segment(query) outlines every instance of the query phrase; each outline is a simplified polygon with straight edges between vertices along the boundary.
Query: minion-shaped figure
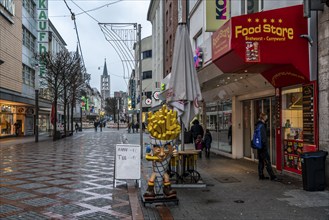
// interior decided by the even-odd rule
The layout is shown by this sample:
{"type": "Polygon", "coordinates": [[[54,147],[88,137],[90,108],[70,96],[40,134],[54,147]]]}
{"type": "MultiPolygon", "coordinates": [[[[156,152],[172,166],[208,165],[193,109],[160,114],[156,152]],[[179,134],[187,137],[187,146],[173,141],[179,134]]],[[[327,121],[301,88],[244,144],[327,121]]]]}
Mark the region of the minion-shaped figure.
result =
{"type": "Polygon", "coordinates": [[[143,195],[144,199],[155,199],[156,193],[155,195],[154,188],[155,180],[156,178],[161,179],[162,177],[163,183],[163,193],[166,198],[175,198],[176,196],[176,192],[175,190],[171,188],[171,185],[168,173],[167,172],[171,157],[173,156],[177,156],[178,154],[176,148],[175,148],[170,144],[168,143],[162,146],[156,144],[152,145],[153,147],[152,152],[148,153],[146,153],[146,160],[151,161],[152,161],[153,169],[151,176],[148,181],[148,187],[146,191],[143,195]]]}

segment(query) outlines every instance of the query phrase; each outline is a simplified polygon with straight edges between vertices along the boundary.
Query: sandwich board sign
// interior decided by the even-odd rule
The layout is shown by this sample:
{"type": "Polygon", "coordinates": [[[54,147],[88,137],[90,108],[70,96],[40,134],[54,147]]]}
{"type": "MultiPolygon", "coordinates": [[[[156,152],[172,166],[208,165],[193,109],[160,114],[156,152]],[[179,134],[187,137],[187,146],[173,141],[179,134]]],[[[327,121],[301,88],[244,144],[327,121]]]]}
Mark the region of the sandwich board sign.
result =
{"type": "Polygon", "coordinates": [[[141,153],[141,149],[140,145],[126,144],[118,144],[116,145],[115,156],[115,174],[114,185],[116,188],[116,180],[125,180],[129,179],[134,180],[139,180],[140,182],[141,174],[141,159],[140,157],[141,153]]]}

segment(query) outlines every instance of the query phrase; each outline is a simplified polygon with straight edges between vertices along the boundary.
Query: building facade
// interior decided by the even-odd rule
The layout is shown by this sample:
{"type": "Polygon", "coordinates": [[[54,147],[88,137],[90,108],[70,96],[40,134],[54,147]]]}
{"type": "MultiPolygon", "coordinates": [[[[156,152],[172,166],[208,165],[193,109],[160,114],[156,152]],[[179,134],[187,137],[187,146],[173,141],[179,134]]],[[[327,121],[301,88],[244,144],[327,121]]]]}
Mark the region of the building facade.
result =
{"type": "MultiPolygon", "coordinates": [[[[239,1],[213,1],[189,0],[186,5],[187,17],[191,41],[195,55],[195,66],[198,71],[198,76],[204,102],[201,120],[204,128],[208,128],[212,132],[213,140],[212,147],[218,149],[223,155],[233,158],[241,158],[257,161],[258,157],[257,153],[250,145],[255,125],[261,112],[268,114],[269,118],[267,129],[269,152],[272,164],[278,170],[290,173],[301,174],[301,154],[311,149],[322,150],[328,150],[328,129],[321,129],[328,127],[328,52],[327,48],[328,44],[328,7],[323,2],[324,10],[316,12],[312,11],[309,17],[305,16],[305,9],[302,1],[285,1],[275,2],[267,0],[257,1],[253,0],[239,1]],[[233,134],[233,138],[229,138],[229,134],[233,134]]],[[[179,8],[183,1],[177,1],[178,6],[170,0],[164,2],[164,76],[170,75],[171,69],[170,53],[173,49],[173,43],[174,29],[169,26],[179,22],[179,8]]]]}
{"type": "MultiPolygon", "coordinates": [[[[39,106],[39,127],[38,125],[39,132],[52,132],[51,115],[51,110],[50,103],[52,102],[52,98],[50,94],[49,88],[45,86],[40,86],[39,91],[39,101],[47,103],[47,106],[39,106]]],[[[50,20],[48,20],[48,51],[52,53],[54,56],[58,53],[63,50],[67,50],[66,48],[67,44],[66,43],[50,20]]],[[[58,112],[57,113],[58,127],[64,122],[64,109],[62,103],[58,103],[57,108],[58,112]]],[[[35,64],[36,74],[41,72],[37,71],[41,67],[37,65],[37,61],[35,59],[31,59],[35,61],[31,64],[35,64]]],[[[42,84],[42,80],[40,78],[39,84],[40,85],[42,84]]],[[[69,121],[69,119],[66,120],[69,121]]]]}
{"type": "MultiPolygon", "coordinates": [[[[318,101],[319,105],[318,107],[319,111],[318,112],[319,116],[318,120],[319,132],[319,148],[323,150],[329,151],[329,52],[328,48],[329,42],[329,5],[328,1],[323,11],[318,12],[318,65],[318,79],[319,97],[318,101]]],[[[326,182],[329,183],[329,161],[327,157],[326,164],[326,182]]]]}
{"type": "MultiPolygon", "coordinates": [[[[139,117],[140,107],[140,102],[142,102],[142,121],[145,121],[145,116],[152,106],[152,102],[157,101],[153,96],[155,91],[158,86],[156,81],[155,83],[153,77],[152,53],[153,55],[152,48],[152,36],[148,36],[141,40],[141,52],[142,72],[143,73],[139,74],[139,66],[135,66],[135,71],[134,78],[136,86],[136,101],[135,110],[138,110],[138,112],[132,120],[133,121],[138,121],[139,117]],[[142,94],[140,94],[140,86],[142,86],[142,94]],[[140,80],[142,83],[140,84],[140,80]]],[[[139,50],[139,44],[135,44],[135,57],[138,58],[139,50]]]]}
{"type": "MultiPolygon", "coordinates": [[[[41,67],[38,62],[38,50],[39,46],[38,33],[37,1],[33,0],[24,0],[22,1],[2,1],[0,4],[0,27],[1,31],[0,36],[1,41],[0,50],[0,79],[0,104],[1,108],[0,125],[0,136],[25,135],[33,135],[35,132],[35,125],[36,119],[35,115],[36,93],[37,89],[41,92],[38,97],[39,107],[39,131],[50,131],[50,118],[51,102],[47,94],[46,88],[38,88],[40,84],[38,80],[37,75],[41,67]],[[15,124],[19,124],[17,134],[15,131],[17,127],[15,124]]],[[[46,27],[47,38],[43,39],[47,49],[51,51],[55,54],[61,50],[65,49],[66,44],[50,20],[46,19],[43,23],[42,27],[46,27]]]]}
{"type": "Polygon", "coordinates": [[[152,0],[149,7],[147,16],[147,20],[152,23],[152,66],[153,64],[152,71],[152,80],[154,84],[154,91],[152,97],[152,110],[156,109],[160,106],[162,102],[159,97],[159,94],[161,90],[161,81],[163,80],[164,66],[164,39],[163,17],[164,11],[163,9],[164,5],[162,0],[152,0]]]}
{"type": "Polygon", "coordinates": [[[117,118],[113,120],[115,121],[124,122],[132,122],[128,119],[127,104],[128,95],[126,92],[120,91],[115,91],[114,94],[114,98],[116,98],[117,102],[117,111],[116,116],[117,118]]]}
{"type": "Polygon", "coordinates": [[[223,155],[235,158],[244,158],[250,160],[257,160],[258,156],[256,151],[251,148],[250,144],[255,124],[258,119],[259,113],[264,112],[269,115],[267,131],[269,139],[268,144],[272,165],[281,171],[301,174],[301,153],[307,151],[312,144],[319,150],[327,150],[328,134],[324,128],[328,127],[328,123],[324,124],[328,113],[328,84],[327,77],[328,51],[323,48],[328,45],[327,27],[328,21],[326,15],[328,6],[324,6],[324,12],[318,12],[319,24],[313,25],[316,19],[316,13],[312,12],[309,18],[304,16],[303,1],[283,1],[279,2],[267,1],[224,1],[220,8],[222,12],[218,14],[214,11],[218,5],[211,1],[199,1],[191,0],[188,4],[190,35],[191,41],[195,49],[195,55],[201,57],[201,64],[197,66],[199,80],[205,104],[203,115],[203,126],[210,129],[214,140],[212,147],[217,148],[223,155]],[[228,134],[231,126],[233,136],[231,143],[228,134]],[[319,57],[313,52],[319,50],[319,57]],[[318,44],[316,39],[319,31],[318,44]],[[220,22],[220,18],[225,21],[220,22]]]}
{"type": "Polygon", "coordinates": [[[15,134],[15,129],[14,125],[17,120],[22,120],[23,114],[19,114],[19,107],[26,107],[33,103],[33,101],[25,98],[22,95],[22,83],[23,85],[22,76],[22,19],[21,21],[22,13],[22,1],[10,1],[9,6],[2,0],[0,3],[0,37],[1,41],[0,48],[0,137],[4,136],[13,135],[15,134]]]}

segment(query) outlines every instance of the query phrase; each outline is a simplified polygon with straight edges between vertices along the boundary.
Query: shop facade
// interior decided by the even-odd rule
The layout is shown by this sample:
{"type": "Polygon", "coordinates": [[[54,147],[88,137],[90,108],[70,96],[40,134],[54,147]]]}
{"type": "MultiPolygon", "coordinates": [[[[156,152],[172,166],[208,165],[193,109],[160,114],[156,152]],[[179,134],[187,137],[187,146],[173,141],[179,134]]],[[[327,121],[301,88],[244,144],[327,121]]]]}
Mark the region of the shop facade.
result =
{"type": "Polygon", "coordinates": [[[257,152],[250,147],[254,127],[260,112],[267,113],[269,119],[267,129],[269,150],[272,163],[277,169],[301,174],[301,163],[300,156],[304,151],[318,146],[317,115],[317,82],[311,80],[309,62],[309,41],[302,36],[308,36],[308,21],[303,16],[303,5],[293,6],[245,15],[233,17],[216,31],[212,37],[212,63],[216,65],[222,73],[216,78],[217,88],[204,92],[203,96],[211,100],[214,96],[228,98],[232,101],[232,130],[233,138],[231,152],[232,158],[244,158],[257,161],[257,152]]]}
{"type": "Polygon", "coordinates": [[[0,102],[0,137],[3,137],[16,135],[16,130],[17,128],[17,133],[19,136],[26,135],[33,135],[34,133],[34,110],[33,106],[24,106],[18,105],[15,103],[7,104],[3,102],[0,102]]]}

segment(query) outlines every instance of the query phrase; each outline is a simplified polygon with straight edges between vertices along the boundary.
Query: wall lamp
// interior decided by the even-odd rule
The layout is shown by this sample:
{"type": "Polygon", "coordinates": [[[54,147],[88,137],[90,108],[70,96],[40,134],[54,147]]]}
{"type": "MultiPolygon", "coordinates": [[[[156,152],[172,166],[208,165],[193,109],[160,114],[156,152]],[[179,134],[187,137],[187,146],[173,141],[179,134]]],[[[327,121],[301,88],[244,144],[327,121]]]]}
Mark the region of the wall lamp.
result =
{"type": "Polygon", "coordinates": [[[299,36],[302,38],[306,38],[311,46],[313,45],[313,40],[310,35],[303,34],[299,36]]]}

